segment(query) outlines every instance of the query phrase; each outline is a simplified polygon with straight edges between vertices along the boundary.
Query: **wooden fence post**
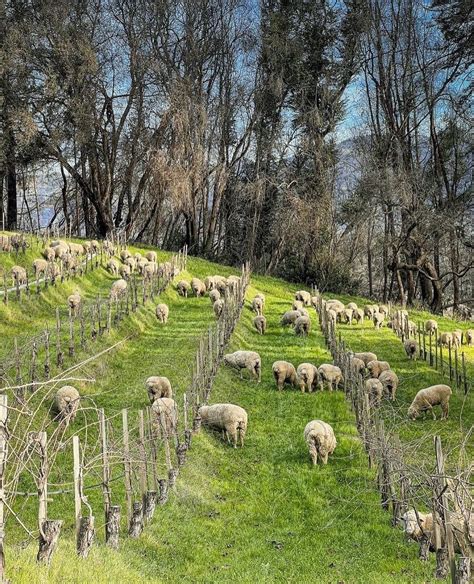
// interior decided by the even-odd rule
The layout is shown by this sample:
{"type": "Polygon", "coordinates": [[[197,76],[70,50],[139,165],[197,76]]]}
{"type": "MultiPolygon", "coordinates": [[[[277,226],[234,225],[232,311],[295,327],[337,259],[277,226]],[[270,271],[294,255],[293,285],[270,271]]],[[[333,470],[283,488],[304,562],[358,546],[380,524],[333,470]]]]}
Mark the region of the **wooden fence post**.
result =
{"type": "Polygon", "coordinates": [[[82,470],[80,456],[80,447],[79,436],[75,435],[73,439],[74,481],[75,503],[76,531],[76,549],[79,557],[86,558],[88,555],[94,540],[95,536],[94,517],[91,515],[83,517],[81,511],[82,495],[82,470]]]}
{"type": "Polygon", "coordinates": [[[4,548],[5,534],[5,517],[4,510],[5,492],[4,488],[5,480],[5,467],[8,451],[8,430],[7,426],[8,416],[8,398],[6,394],[1,394],[0,397],[0,583],[5,583],[5,552],[4,548]]]}
{"type": "Polygon", "coordinates": [[[105,413],[103,409],[101,408],[98,413],[99,421],[99,427],[101,444],[102,464],[102,486],[104,505],[105,529],[106,543],[109,543],[109,539],[112,538],[110,544],[113,547],[118,547],[118,534],[117,536],[117,540],[114,539],[115,527],[115,521],[120,521],[120,508],[111,513],[110,471],[108,456],[107,433],[105,413]]]}
{"type": "Polygon", "coordinates": [[[132,495],[131,472],[129,442],[128,415],[128,409],[122,409],[123,444],[124,454],[123,452],[124,475],[127,510],[127,517],[129,523],[132,518],[132,495]]]}
{"type": "Polygon", "coordinates": [[[465,354],[466,353],[462,352],[462,370],[463,380],[464,390],[464,394],[467,395],[468,391],[468,385],[466,373],[466,369],[465,354]]]}
{"type": "Polygon", "coordinates": [[[64,355],[61,348],[61,323],[59,311],[59,308],[56,308],[56,341],[57,361],[57,365],[59,369],[63,366],[64,359],[64,355]]]}

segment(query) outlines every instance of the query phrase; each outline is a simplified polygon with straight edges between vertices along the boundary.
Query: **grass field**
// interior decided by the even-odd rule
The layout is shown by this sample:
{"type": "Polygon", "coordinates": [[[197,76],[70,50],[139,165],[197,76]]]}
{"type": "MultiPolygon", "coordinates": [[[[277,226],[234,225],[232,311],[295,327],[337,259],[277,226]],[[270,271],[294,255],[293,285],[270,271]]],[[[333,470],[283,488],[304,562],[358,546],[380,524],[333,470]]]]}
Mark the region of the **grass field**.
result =
{"type": "MultiPolygon", "coordinates": [[[[97,519],[100,541],[85,562],[75,556],[73,537],[73,498],[55,495],[49,505],[49,516],[65,518],[62,537],[50,567],[35,566],[36,543],[19,544],[26,536],[8,517],[6,550],[7,572],[13,582],[113,583],[118,582],[228,582],[405,583],[434,581],[433,558],[425,565],[417,560],[418,548],[405,540],[401,530],[390,527],[390,517],[381,510],[373,472],[369,471],[352,416],[341,392],[305,394],[289,389],[277,393],[271,373],[272,361],[283,358],[292,362],[331,362],[312,308],[313,331],[305,340],[279,325],[280,316],[289,306],[297,286],[276,279],[254,276],[246,296],[249,301],[257,291],[265,293],[269,333],[261,338],[254,331],[248,303],[232,338],[229,350],[252,349],[260,351],[263,367],[262,384],[256,384],[221,365],[211,396],[211,402],[235,402],[248,410],[249,426],[245,448],[234,450],[205,428],[196,437],[168,505],[158,508],[153,521],[137,541],[124,537],[118,553],[103,546],[101,499],[99,491],[90,491],[89,499],[97,519]],[[303,438],[304,425],[316,417],[332,424],[339,444],[326,467],[312,468],[303,438]]],[[[150,374],[169,376],[178,401],[190,383],[192,359],[200,336],[214,319],[209,298],[180,298],[172,287],[159,298],[171,307],[168,326],[158,327],[151,302],[126,319],[110,337],[88,347],[88,353],[127,336],[128,341],[83,372],[96,378],[95,384],[78,384],[82,395],[89,395],[109,412],[144,407],[148,400],[142,383],[150,374]]],[[[389,328],[376,333],[369,326],[340,328],[353,349],[371,350],[390,361],[403,381],[394,406],[385,406],[386,419],[397,421],[403,442],[425,446],[427,456],[432,450],[431,434],[441,432],[451,460],[462,453],[458,443],[473,421],[472,400],[462,405],[461,396],[453,396],[450,422],[417,421],[409,424],[403,414],[414,391],[440,376],[424,363],[411,363],[405,357],[401,343],[389,328]]],[[[79,280],[66,282],[19,306],[15,301],[0,307],[0,333],[10,342],[13,336],[28,336],[53,320],[53,311],[77,285],[89,299],[108,290],[113,279],[101,268],[79,280]]],[[[187,277],[236,273],[231,269],[189,257],[187,277]]],[[[22,516],[30,529],[35,527],[36,501],[32,498],[20,502],[22,516]]],[[[66,452],[51,477],[52,483],[73,472],[66,452]]],[[[119,481],[113,487],[114,497],[123,503],[123,487],[119,481]]],[[[80,414],[68,432],[79,431],[84,420],[80,414]]],[[[0,265],[11,266],[11,258],[2,253],[0,265]]],[[[29,251],[25,262],[31,263],[33,251],[29,251]]],[[[30,487],[27,477],[22,487],[30,487]]]]}

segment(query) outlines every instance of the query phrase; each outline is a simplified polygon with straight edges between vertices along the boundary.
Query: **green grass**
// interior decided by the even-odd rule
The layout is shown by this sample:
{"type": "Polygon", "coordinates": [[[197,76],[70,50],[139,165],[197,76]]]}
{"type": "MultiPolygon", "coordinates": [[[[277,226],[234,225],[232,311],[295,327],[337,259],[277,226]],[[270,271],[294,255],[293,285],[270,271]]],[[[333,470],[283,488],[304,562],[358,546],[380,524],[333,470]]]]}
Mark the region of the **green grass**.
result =
{"type": "MultiPolygon", "coordinates": [[[[36,543],[19,546],[25,535],[8,517],[6,550],[7,572],[13,582],[97,582],[291,582],[404,583],[433,581],[434,562],[419,563],[417,546],[406,542],[400,530],[391,527],[389,514],[382,512],[374,481],[342,391],[307,394],[288,388],[278,393],[271,372],[272,361],[285,358],[296,365],[306,360],[319,364],[331,361],[312,310],[313,331],[305,340],[279,325],[280,316],[289,306],[297,287],[280,280],[253,276],[242,317],[233,335],[229,350],[251,349],[260,351],[263,367],[262,384],[240,378],[236,372],[221,365],[211,396],[211,402],[236,402],[249,412],[249,426],[245,448],[235,450],[222,441],[219,435],[204,429],[194,438],[188,461],[166,506],[158,508],[153,521],[137,541],[124,537],[118,553],[104,547],[100,489],[86,491],[99,529],[99,541],[86,562],[74,556],[72,495],[53,495],[49,504],[49,517],[65,519],[62,537],[50,567],[35,566],[36,543]],[[303,438],[304,425],[316,417],[332,424],[339,444],[326,467],[312,468],[303,438]],[[257,291],[265,293],[269,333],[261,338],[253,328],[249,302],[257,291]]],[[[78,384],[82,393],[110,413],[130,408],[131,428],[135,431],[137,409],[148,405],[143,382],[150,375],[168,375],[179,402],[190,385],[192,363],[199,337],[214,319],[209,298],[180,298],[172,287],[159,298],[171,307],[168,326],[158,326],[152,302],[128,317],[112,335],[88,346],[85,355],[127,336],[125,343],[81,372],[96,378],[93,384],[78,384]]],[[[8,322],[1,320],[1,333],[8,339],[19,334],[15,323],[21,322],[21,335],[25,336],[43,328],[52,318],[53,310],[77,284],[89,298],[107,291],[112,280],[101,268],[79,280],[49,288],[39,300],[19,305],[13,302],[1,309],[12,312],[8,322]]],[[[389,355],[396,367],[407,371],[395,408],[403,412],[414,382],[423,383],[434,373],[425,364],[405,362],[400,342],[388,328],[380,332],[344,331],[352,345],[369,343],[380,356],[389,355]]],[[[186,277],[236,273],[230,269],[190,257],[186,277]]],[[[59,454],[50,483],[69,482],[73,474],[69,447],[59,454]]],[[[404,425],[400,435],[407,443],[438,430],[439,426],[429,421],[404,425]]],[[[36,499],[17,499],[17,507],[29,528],[35,528],[36,499]]],[[[113,483],[113,501],[124,503],[123,483],[120,479],[113,483]]],[[[91,411],[80,413],[67,435],[79,432],[91,411]]],[[[87,437],[89,452],[97,451],[97,431],[91,427],[87,437]]],[[[25,475],[19,488],[31,489],[31,480],[25,475]]],[[[92,473],[86,477],[86,485],[98,482],[98,477],[92,473]]],[[[453,397],[452,421],[460,413],[453,397]]],[[[165,473],[164,456],[160,451],[160,473],[165,473]]],[[[450,438],[454,446],[461,436],[461,431],[450,438]]],[[[444,427],[455,433],[455,424],[444,427]]]]}

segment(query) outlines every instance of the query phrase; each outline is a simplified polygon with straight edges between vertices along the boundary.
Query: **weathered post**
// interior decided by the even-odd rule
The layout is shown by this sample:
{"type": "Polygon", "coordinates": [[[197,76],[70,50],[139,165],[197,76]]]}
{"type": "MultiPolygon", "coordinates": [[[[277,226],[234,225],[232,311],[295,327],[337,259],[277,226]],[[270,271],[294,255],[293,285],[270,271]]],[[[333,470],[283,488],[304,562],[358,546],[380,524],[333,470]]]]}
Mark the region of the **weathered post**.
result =
{"type": "Polygon", "coordinates": [[[132,495],[131,470],[129,444],[128,414],[127,409],[122,409],[123,446],[124,452],[123,454],[124,476],[127,510],[127,517],[129,523],[132,518],[132,495]]]}

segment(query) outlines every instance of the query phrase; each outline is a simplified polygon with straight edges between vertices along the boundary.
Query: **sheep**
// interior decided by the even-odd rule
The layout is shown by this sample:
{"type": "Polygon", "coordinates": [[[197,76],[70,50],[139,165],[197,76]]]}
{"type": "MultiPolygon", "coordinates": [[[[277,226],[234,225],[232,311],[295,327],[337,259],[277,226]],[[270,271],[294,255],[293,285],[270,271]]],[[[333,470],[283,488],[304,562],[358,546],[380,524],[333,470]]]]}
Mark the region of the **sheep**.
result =
{"type": "MultiPolygon", "coordinates": [[[[92,247],[91,242],[87,241],[84,241],[82,245],[85,256],[91,253],[92,247]]],[[[105,249],[105,244],[104,247],[105,249]]]]}
{"type": "Polygon", "coordinates": [[[297,377],[297,381],[303,394],[307,390],[308,392],[312,392],[318,388],[319,382],[319,373],[317,367],[310,363],[303,363],[298,366],[296,371],[297,377]]]}
{"type": "Polygon", "coordinates": [[[226,437],[229,443],[232,442],[235,449],[237,445],[240,438],[240,445],[243,447],[248,424],[248,416],[246,411],[241,407],[237,405],[226,403],[219,403],[208,406],[201,406],[198,411],[200,417],[203,425],[220,430],[226,437]]]}
{"type": "Polygon", "coordinates": [[[106,269],[113,275],[118,275],[120,266],[116,260],[112,258],[107,262],[106,267],[106,269]]]}
{"type": "Polygon", "coordinates": [[[377,355],[371,352],[360,352],[358,353],[354,353],[354,357],[360,359],[364,362],[365,366],[367,366],[369,362],[378,360],[377,359],[377,355]]]}
{"type": "Polygon", "coordinates": [[[373,318],[374,312],[373,305],[365,305],[363,311],[364,311],[364,315],[370,320],[374,319],[373,318]]]}
{"type": "Polygon", "coordinates": [[[311,304],[315,310],[318,310],[319,304],[319,298],[318,296],[315,296],[311,297],[311,304]]]}
{"type": "Polygon", "coordinates": [[[329,322],[331,322],[335,327],[337,320],[337,314],[334,310],[330,309],[327,311],[327,315],[329,322]]]}
{"type": "MultiPolygon", "coordinates": [[[[436,552],[435,542],[431,540],[434,529],[433,513],[428,513],[416,512],[413,508],[403,514],[401,518],[401,523],[404,531],[409,538],[419,543],[422,537],[425,533],[430,541],[429,551],[436,552]]],[[[453,534],[454,552],[468,556],[465,552],[465,534],[470,528],[465,526],[466,521],[462,514],[454,512],[450,514],[450,520],[453,534]]],[[[445,532],[443,524],[439,525],[440,543],[441,548],[445,546],[445,532]]]]}
{"type": "Polygon", "coordinates": [[[359,358],[353,356],[351,359],[351,365],[354,371],[358,374],[363,375],[365,371],[366,366],[363,360],[359,358]]]}
{"type": "Polygon", "coordinates": [[[41,252],[44,258],[49,262],[54,260],[56,256],[54,248],[49,247],[45,247],[41,252]]]}
{"type": "Polygon", "coordinates": [[[304,304],[302,301],[298,300],[294,300],[292,303],[292,310],[299,310],[303,308],[304,304]]]}
{"type": "MultiPolygon", "coordinates": [[[[105,240],[103,243],[103,247],[105,252],[107,256],[112,257],[115,253],[115,248],[112,242],[105,240]]],[[[99,243],[97,242],[92,241],[91,244],[91,248],[95,251],[97,251],[95,247],[94,243],[99,243]]]]}
{"type": "Polygon", "coordinates": [[[185,280],[180,280],[177,284],[177,291],[179,295],[187,298],[189,290],[191,289],[190,283],[185,280]]]}
{"type": "Polygon", "coordinates": [[[453,346],[457,348],[458,348],[462,345],[463,331],[459,330],[455,330],[452,334],[453,342],[453,346]]]}
{"type": "Polygon", "coordinates": [[[319,458],[323,464],[327,464],[329,455],[332,455],[337,445],[337,442],[332,427],[324,421],[318,420],[311,420],[306,426],[304,430],[304,439],[308,447],[311,459],[313,465],[317,465],[318,459],[319,458]]]}
{"type": "Polygon", "coordinates": [[[162,397],[154,400],[151,406],[151,410],[154,415],[154,425],[156,430],[163,435],[170,437],[176,434],[177,426],[177,404],[172,398],[162,397]]]}
{"type": "Polygon", "coordinates": [[[369,397],[369,402],[373,407],[377,407],[380,405],[383,395],[384,390],[383,385],[379,379],[370,378],[365,381],[365,390],[369,397]]]}
{"type": "Polygon", "coordinates": [[[75,420],[80,403],[80,395],[77,389],[72,386],[67,385],[60,388],[56,393],[54,401],[54,410],[56,414],[56,420],[68,422],[75,420]]]}
{"type": "Polygon", "coordinates": [[[157,273],[158,269],[157,263],[151,262],[145,265],[144,266],[142,272],[143,278],[149,280],[157,273]]]}
{"type": "Polygon", "coordinates": [[[425,330],[428,334],[433,335],[438,328],[438,324],[436,320],[432,319],[426,321],[425,326],[425,330]]]}
{"type": "Polygon", "coordinates": [[[417,393],[408,410],[408,417],[413,420],[417,418],[423,412],[430,410],[434,420],[436,420],[436,416],[433,410],[434,406],[439,405],[441,406],[442,414],[441,419],[448,419],[449,407],[449,400],[452,394],[452,390],[448,385],[439,384],[422,389],[417,393]]]}
{"type": "Polygon", "coordinates": [[[468,329],[465,334],[466,344],[469,346],[473,346],[474,344],[474,329],[468,329]]]}
{"type": "Polygon", "coordinates": [[[196,278],[192,278],[191,283],[191,287],[196,297],[203,296],[206,292],[206,287],[205,285],[200,279],[196,278]]]}
{"type": "Polygon", "coordinates": [[[307,310],[304,308],[300,308],[299,310],[300,316],[304,316],[308,318],[309,318],[309,314],[307,310]]]}
{"type": "Polygon", "coordinates": [[[311,322],[309,317],[308,316],[304,316],[302,315],[297,318],[295,322],[295,334],[299,336],[306,336],[309,334],[311,327],[311,322]]]}
{"type": "Polygon", "coordinates": [[[12,267],[11,272],[13,284],[14,286],[18,284],[19,285],[26,284],[27,280],[27,274],[26,269],[20,266],[16,265],[12,267]]]}
{"type": "Polygon", "coordinates": [[[127,279],[129,278],[131,274],[131,270],[130,266],[126,264],[122,264],[119,268],[119,274],[122,278],[127,279]]]}
{"type": "MultiPolygon", "coordinates": [[[[91,247],[94,252],[94,253],[98,253],[100,249],[100,245],[98,241],[96,240],[91,240],[91,247]]],[[[105,246],[105,243],[104,244],[105,246]]]]}
{"type": "Polygon", "coordinates": [[[387,317],[389,313],[389,309],[388,306],[381,304],[383,305],[379,305],[378,310],[380,312],[386,317],[387,317]]]}
{"type": "Polygon", "coordinates": [[[275,379],[277,386],[278,390],[283,390],[284,384],[287,383],[295,387],[297,383],[297,376],[295,368],[292,364],[286,361],[280,360],[273,363],[272,368],[273,375],[275,379]]]}
{"type": "Polygon", "coordinates": [[[172,398],[173,394],[171,384],[168,378],[163,376],[152,376],[147,378],[145,382],[145,387],[147,391],[151,404],[153,404],[156,399],[161,398],[172,398]]]}
{"type": "Polygon", "coordinates": [[[60,243],[54,247],[55,255],[56,258],[61,259],[68,254],[69,254],[69,246],[65,243],[60,243]]]}
{"type": "Polygon", "coordinates": [[[214,285],[214,287],[220,291],[222,293],[224,293],[227,287],[227,280],[226,278],[222,276],[217,275],[213,277],[214,285]]]}
{"type": "Polygon", "coordinates": [[[357,324],[359,324],[363,323],[364,319],[364,313],[363,309],[359,308],[357,308],[353,313],[353,319],[356,320],[357,324]]]}
{"type": "Polygon", "coordinates": [[[352,324],[353,316],[353,309],[349,308],[345,308],[341,313],[341,322],[343,318],[345,323],[350,325],[352,324]]]}
{"type": "Polygon", "coordinates": [[[416,360],[417,355],[418,351],[418,345],[417,341],[412,339],[409,339],[404,342],[404,348],[407,355],[409,359],[414,360],[416,360]]]}
{"type": "Polygon", "coordinates": [[[385,361],[374,360],[367,363],[367,369],[370,377],[374,378],[378,378],[382,372],[390,369],[389,363],[385,361]]]}
{"type": "Polygon", "coordinates": [[[240,378],[242,379],[242,371],[246,368],[259,384],[261,380],[261,360],[260,356],[257,352],[251,351],[240,350],[233,353],[225,354],[224,357],[224,363],[229,366],[238,369],[240,374],[240,378]]]}
{"type": "Polygon", "coordinates": [[[374,325],[376,329],[380,329],[382,326],[385,318],[385,314],[382,312],[377,311],[376,313],[374,310],[373,319],[374,325]]]}
{"type": "Polygon", "coordinates": [[[82,244],[79,244],[71,242],[68,245],[70,253],[75,256],[85,255],[84,254],[84,248],[82,244]]]}
{"type": "Polygon", "coordinates": [[[135,271],[137,263],[137,259],[131,256],[124,260],[124,264],[130,267],[130,272],[133,273],[135,271]]]}
{"type": "Polygon", "coordinates": [[[391,370],[385,370],[379,375],[378,379],[382,384],[385,391],[391,401],[394,401],[399,382],[399,379],[395,372],[391,370]]]}
{"type": "Polygon", "coordinates": [[[295,293],[294,299],[303,302],[304,307],[305,306],[310,306],[311,304],[311,294],[308,292],[304,290],[300,290],[295,293]]]}
{"type": "Polygon", "coordinates": [[[409,335],[412,335],[413,336],[417,334],[417,326],[415,322],[411,320],[409,320],[407,321],[408,331],[409,335]]]}
{"type": "Polygon", "coordinates": [[[120,255],[120,259],[123,261],[125,261],[127,258],[132,257],[131,254],[128,249],[125,249],[121,251],[119,255],[120,255]]]}
{"type": "Polygon", "coordinates": [[[337,313],[342,311],[345,307],[343,303],[340,301],[336,299],[331,299],[326,301],[326,306],[328,309],[332,309],[336,311],[337,313]]]}
{"type": "Polygon", "coordinates": [[[113,300],[118,301],[120,297],[121,297],[126,293],[127,287],[127,283],[124,279],[120,279],[115,281],[112,285],[110,293],[110,299],[113,300]]]}
{"type": "Polygon", "coordinates": [[[330,364],[322,364],[318,369],[320,376],[320,385],[321,391],[324,387],[324,382],[327,382],[330,390],[337,389],[339,384],[342,380],[343,377],[340,368],[334,365],[330,364]]]}
{"type": "Polygon", "coordinates": [[[70,313],[71,314],[75,316],[77,315],[79,308],[81,304],[81,297],[78,291],[76,291],[68,297],[68,305],[70,313]]]}
{"type": "Polygon", "coordinates": [[[221,294],[220,293],[217,289],[213,289],[209,291],[209,297],[211,301],[212,304],[221,298],[221,294]]]}
{"type": "Polygon", "coordinates": [[[55,240],[50,243],[50,247],[54,248],[60,246],[68,246],[67,242],[66,242],[63,240],[55,240]]]}
{"type": "Polygon", "coordinates": [[[453,337],[452,333],[446,332],[443,333],[442,332],[438,340],[438,344],[441,345],[448,346],[452,346],[453,344],[453,337]]]}
{"type": "Polygon", "coordinates": [[[61,268],[57,264],[51,263],[48,267],[48,276],[54,284],[57,278],[61,276],[61,268]]]}
{"type": "Polygon", "coordinates": [[[266,299],[264,294],[262,293],[257,293],[255,296],[255,298],[260,298],[263,304],[264,305],[265,305],[266,299]]]}
{"type": "Polygon", "coordinates": [[[157,262],[157,253],[154,251],[149,251],[145,254],[145,258],[151,262],[157,262]]]}
{"type": "Polygon", "coordinates": [[[261,299],[262,298],[255,297],[252,301],[252,310],[258,314],[256,315],[262,315],[263,313],[263,303],[261,299]]]}
{"type": "Polygon", "coordinates": [[[253,323],[255,328],[260,335],[261,335],[265,334],[267,326],[267,322],[265,316],[261,315],[257,315],[253,320],[253,323]]]}
{"type": "Polygon", "coordinates": [[[359,309],[358,308],[357,303],[351,302],[347,304],[346,309],[349,309],[353,311],[353,312],[359,309]]]}
{"type": "Polygon", "coordinates": [[[162,303],[161,303],[157,305],[155,313],[156,313],[156,317],[160,323],[165,324],[167,323],[168,319],[169,312],[169,308],[166,304],[162,303]]]}
{"type": "Polygon", "coordinates": [[[145,258],[141,257],[143,258],[138,259],[136,264],[139,274],[143,276],[144,275],[144,271],[146,266],[149,265],[149,261],[145,258]]]}
{"type": "Polygon", "coordinates": [[[214,281],[214,277],[212,276],[207,276],[204,280],[204,285],[205,285],[207,290],[211,290],[215,289],[214,281]]]}
{"type": "Polygon", "coordinates": [[[215,315],[217,319],[219,319],[223,311],[224,307],[224,301],[221,297],[213,303],[213,310],[215,315]]]}
{"type": "Polygon", "coordinates": [[[44,276],[48,268],[48,262],[44,259],[35,259],[33,263],[33,268],[35,275],[36,278],[38,278],[42,275],[44,276]]]}
{"type": "Polygon", "coordinates": [[[296,310],[292,310],[285,312],[281,319],[280,324],[283,326],[294,325],[296,320],[301,316],[300,312],[296,310]]]}
{"type": "Polygon", "coordinates": [[[241,282],[241,278],[238,276],[234,275],[230,275],[227,279],[227,286],[233,289],[237,287],[241,282]]]}

